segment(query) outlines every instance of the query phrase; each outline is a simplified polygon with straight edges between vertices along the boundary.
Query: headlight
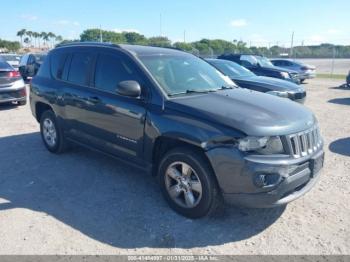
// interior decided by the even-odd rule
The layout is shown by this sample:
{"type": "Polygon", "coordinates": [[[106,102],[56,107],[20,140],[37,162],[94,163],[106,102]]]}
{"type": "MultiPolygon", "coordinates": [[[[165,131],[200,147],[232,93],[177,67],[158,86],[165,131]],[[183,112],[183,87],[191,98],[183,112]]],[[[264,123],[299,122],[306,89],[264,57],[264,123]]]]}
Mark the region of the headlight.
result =
{"type": "Polygon", "coordinates": [[[258,153],[259,154],[267,155],[274,154],[280,154],[284,153],[284,150],[282,142],[280,138],[281,137],[248,137],[250,136],[243,138],[238,141],[238,146],[239,150],[246,152],[249,151],[253,151],[258,153]]]}
{"type": "Polygon", "coordinates": [[[281,77],[286,78],[286,79],[289,78],[290,78],[290,77],[289,73],[285,72],[280,72],[281,77]]]}
{"type": "Polygon", "coordinates": [[[288,98],[288,94],[287,92],[277,91],[270,91],[265,93],[281,97],[288,98]]]}

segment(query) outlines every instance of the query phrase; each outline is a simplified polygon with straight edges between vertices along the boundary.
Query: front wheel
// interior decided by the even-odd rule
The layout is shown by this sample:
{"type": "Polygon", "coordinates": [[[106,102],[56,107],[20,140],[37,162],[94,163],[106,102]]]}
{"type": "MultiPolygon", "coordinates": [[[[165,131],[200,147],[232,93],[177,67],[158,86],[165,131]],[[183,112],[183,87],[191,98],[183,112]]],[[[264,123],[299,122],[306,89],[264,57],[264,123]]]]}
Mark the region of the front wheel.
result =
{"type": "Polygon", "coordinates": [[[165,155],[160,164],[158,174],[163,195],[171,207],[180,214],[190,218],[199,218],[213,213],[217,208],[221,202],[221,198],[214,175],[204,156],[199,152],[186,148],[179,148],[170,151],[165,155]]]}
{"type": "Polygon", "coordinates": [[[42,139],[46,147],[50,152],[55,153],[62,153],[66,148],[66,142],[63,133],[59,127],[56,117],[53,111],[49,110],[44,112],[41,117],[40,124],[40,128],[42,139]]]}

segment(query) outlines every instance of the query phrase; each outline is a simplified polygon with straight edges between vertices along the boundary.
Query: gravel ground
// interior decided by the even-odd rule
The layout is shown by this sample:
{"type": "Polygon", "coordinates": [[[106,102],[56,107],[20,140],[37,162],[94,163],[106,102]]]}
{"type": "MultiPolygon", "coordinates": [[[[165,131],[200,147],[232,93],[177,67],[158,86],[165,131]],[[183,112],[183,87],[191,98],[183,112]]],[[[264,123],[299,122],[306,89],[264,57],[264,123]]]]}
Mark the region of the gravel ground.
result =
{"type": "Polygon", "coordinates": [[[312,109],[318,117],[325,142],[326,162],[320,182],[308,194],[284,208],[270,209],[246,209],[229,207],[215,217],[196,220],[186,219],[173,212],[164,201],[154,178],[107,157],[81,148],[76,148],[64,155],[55,155],[48,153],[41,142],[38,125],[32,116],[28,107],[17,107],[1,106],[0,114],[0,254],[216,254],[350,254],[350,121],[349,117],[350,101],[350,90],[337,87],[342,82],[331,80],[320,80],[316,79],[308,82],[305,86],[309,92],[306,106],[312,109]]]}

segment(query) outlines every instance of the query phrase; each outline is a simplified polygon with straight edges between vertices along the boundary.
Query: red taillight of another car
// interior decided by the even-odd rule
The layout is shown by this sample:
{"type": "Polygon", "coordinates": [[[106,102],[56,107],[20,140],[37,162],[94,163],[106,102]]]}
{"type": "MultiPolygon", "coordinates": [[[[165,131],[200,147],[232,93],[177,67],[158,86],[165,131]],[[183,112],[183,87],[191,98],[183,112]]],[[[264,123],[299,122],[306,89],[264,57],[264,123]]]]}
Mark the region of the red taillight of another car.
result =
{"type": "Polygon", "coordinates": [[[21,77],[20,72],[16,71],[12,71],[8,73],[8,77],[12,78],[16,78],[21,77]]]}

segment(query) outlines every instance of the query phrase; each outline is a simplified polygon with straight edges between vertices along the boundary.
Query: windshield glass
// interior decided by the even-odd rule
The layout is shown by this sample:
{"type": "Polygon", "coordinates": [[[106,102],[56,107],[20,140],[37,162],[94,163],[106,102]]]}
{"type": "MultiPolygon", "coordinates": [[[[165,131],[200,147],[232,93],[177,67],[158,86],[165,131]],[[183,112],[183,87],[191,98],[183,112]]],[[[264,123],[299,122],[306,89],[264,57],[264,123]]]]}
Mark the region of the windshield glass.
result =
{"type": "Polygon", "coordinates": [[[239,77],[251,77],[256,75],[249,70],[244,67],[241,66],[236,63],[230,61],[226,61],[222,60],[223,61],[215,60],[210,60],[209,63],[213,64],[213,65],[226,75],[230,77],[230,78],[239,77]]]}
{"type": "Polygon", "coordinates": [[[265,57],[256,56],[256,58],[258,62],[261,65],[259,66],[266,67],[274,67],[274,66],[270,60],[265,57]]]}
{"type": "Polygon", "coordinates": [[[194,92],[208,92],[213,91],[227,87],[235,87],[234,83],[226,76],[225,76],[216,69],[203,60],[191,55],[166,55],[158,56],[139,56],[140,59],[166,93],[169,95],[173,95],[194,92]]]}

